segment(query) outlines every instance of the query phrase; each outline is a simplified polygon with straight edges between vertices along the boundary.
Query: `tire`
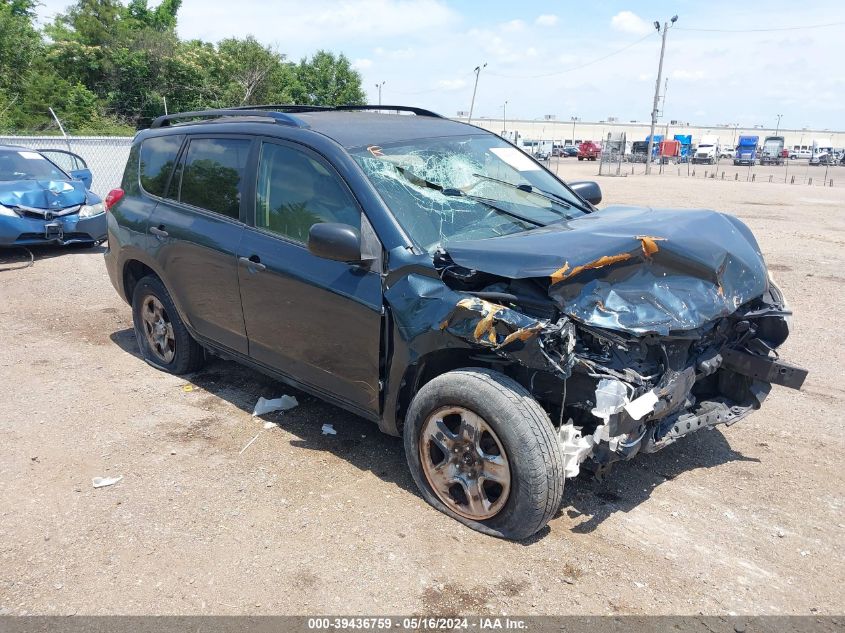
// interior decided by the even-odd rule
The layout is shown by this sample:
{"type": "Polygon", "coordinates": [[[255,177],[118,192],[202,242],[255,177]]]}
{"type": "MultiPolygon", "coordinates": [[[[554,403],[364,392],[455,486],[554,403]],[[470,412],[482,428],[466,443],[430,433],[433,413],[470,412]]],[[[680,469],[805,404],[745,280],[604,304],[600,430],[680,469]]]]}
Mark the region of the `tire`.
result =
{"type": "Polygon", "coordinates": [[[577,159],[578,161],[582,161],[583,159],[583,157],[579,157],[581,156],[577,157],[577,159]]]}
{"type": "Polygon", "coordinates": [[[404,448],[411,473],[425,500],[435,508],[473,529],[488,535],[515,540],[527,539],[543,528],[560,508],[564,483],[564,469],[556,432],[547,414],[526,389],[509,377],[487,369],[465,368],[441,374],[422,387],[411,402],[403,430],[404,448]],[[497,483],[485,478],[484,471],[458,475],[474,482],[486,501],[496,498],[490,508],[492,516],[475,518],[471,510],[465,488],[456,483],[451,486],[466,503],[457,503],[455,497],[447,497],[443,485],[459,468],[487,467],[487,459],[500,461],[501,456],[508,468],[508,488],[495,498],[497,483]],[[461,434],[466,416],[471,422],[473,415],[486,424],[490,433],[483,431],[475,440],[474,447],[484,449],[484,453],[471,451],[473,443],[448,453],[449,443],[455,439],[461,443],[467,436],[461,434]],[[440,490],[435,490],[431,482],[438,470],[431,465],[438,445],[443,446],[443,462],[455,459],[458,465],[450,464],[442,474],[440,490]],[[442,430],[448,421],[452,434],[429,439],[422,442],[423,432],[433,427],[442,430]],[[467,459],[476,460],[474,465],[465,466],[467,459]],[[488,451],[497,457],[483,456],[488,451]]]}
{"type": "Polygon", "coordinates": [[[141,279],[135,287],[132,299],[133,323],[137,342],[143,358],[149,364],[163,371],[177,375],[196,371],[205,363],[204,350],[189,334],[166,288],[158,277],[150,275],[141,279]],[[158,332],[161,336],[156,336],[153,332],[158,332]],[[157,345],[156,340],[162,343],[157,345]]]}

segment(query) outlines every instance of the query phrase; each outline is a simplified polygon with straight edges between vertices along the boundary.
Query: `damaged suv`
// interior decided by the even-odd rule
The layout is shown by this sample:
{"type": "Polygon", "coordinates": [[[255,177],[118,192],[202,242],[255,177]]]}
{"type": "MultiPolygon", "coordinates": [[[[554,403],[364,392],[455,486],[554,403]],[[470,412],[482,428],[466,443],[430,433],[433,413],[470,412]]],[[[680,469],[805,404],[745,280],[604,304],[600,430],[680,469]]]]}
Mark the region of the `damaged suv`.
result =
{"type": "Polygon", "coordinates": [[[789,335],[790,313],[750,230],[736,218],[709,210],[665,210],[619,206],[595,209],[602,197],[596,183],[566,183],[497,135],[417,108],[370,106],[328,108],[271,106],[186,113],[162,117],[135,138],[121,187],[107,196],[109,249],[105,256],[112,284],[132,308],[137,342],[146,361],[173,374],[197,370],[209,353],[244,363],[378,423],[381,431],[402,437],[412,476],[428,503],[474,529],[504,538],[523,539],[540,530],[559,509],[565,478],[577,476],[581,467],[603,473],[615,462],[659,450],[692,431],[735,422],[761,406],[773,383],[799,389],[807,372],[780,360],[776,351],[789,335]]]}

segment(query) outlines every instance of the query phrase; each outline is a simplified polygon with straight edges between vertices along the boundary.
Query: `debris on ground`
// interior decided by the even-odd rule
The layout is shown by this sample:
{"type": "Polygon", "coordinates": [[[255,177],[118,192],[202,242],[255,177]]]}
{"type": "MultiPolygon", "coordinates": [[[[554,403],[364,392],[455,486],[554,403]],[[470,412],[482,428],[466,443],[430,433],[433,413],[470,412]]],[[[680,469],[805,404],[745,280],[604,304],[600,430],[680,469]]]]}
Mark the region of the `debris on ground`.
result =
{"type": "Polygon", "coordinates": [[[94,488],[100,488],[114,485],[123,479],[123,476],[117,476],[115,477],[96,477],[92,478],[92,484],[94,488]]]}
{"type": "Polygon", "coordinates": [[[278,426],[275,422],[271,421],[267,421],[264,425],[264,429],[267,430],[271,429],[278,426]]]}
{"type": "Polygon", "coordinates": [[[331,424],[323,424],[322,427],[322,434],[325,435],[336,435],[337,433],[336,431],[331,424]]]}
{"type": "Polygon", "coordinates": [[[263,431],[259,431],[241,450],[239,453],[239,455],[241,454],[249,448],[258,438],[263,431]]]}
{"type": "Polygon", "coordinates": [[[277,411],[285,411],[298,406],[298,400],[293,396],[284,395],[275,399],[267,399],[260,397],[256,404],[252,416],[258,416],[277,411]]]}

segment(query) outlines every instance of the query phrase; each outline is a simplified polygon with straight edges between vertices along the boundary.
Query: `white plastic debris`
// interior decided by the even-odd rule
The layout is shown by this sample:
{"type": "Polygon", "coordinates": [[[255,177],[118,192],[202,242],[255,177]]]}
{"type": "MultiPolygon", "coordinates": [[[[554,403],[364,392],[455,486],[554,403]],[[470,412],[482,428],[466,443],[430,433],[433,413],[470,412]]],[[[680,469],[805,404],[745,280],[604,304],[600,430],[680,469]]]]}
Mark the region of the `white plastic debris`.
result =
{"type": "Polygon", "coordinates": [[[264,425],[263,429],[268,430],[274,428],[278,426],[275,422],[271,421],[267,421],[264,425]]]}
{"type": "Polygon", "coordinates": [[[325,435],[336,435],[337,433],[336,431],[331,424],[323,424],[322,427],[322,434],[325,435]]]}
{"type": "Polygon", "coordinates": [[[659,399],[653,390],[651,390],[625,405],[624,410],[635,420],[640,420],[646,415],[652,412],[659,399]]]}
{"type": "Polygon", "coordinates": [[[266,399],[261,396],[254,407],[253,416],[258,416],[277,411],[286,411],[298,406],[298,400],[293,396],[284,395],[275,399],[266,399]]]}
{"type": "Polygon", "coordinates": [[[568,423],[561,426],[558,433],[560,446],[564,464],[564,476],[567,478],[577,477],[580,470],[580,464],[591,454],[594,442],[592,436],[582,437],[581,432],[581,427],[575,427],[571,418],[568,423]]]}
{"type": "Polygon", "coordinates": [[[123,479],[123,476],[118,476],[114,477],[96,477],[92,478],[92,484],[94,488],[99,488],[111,486],[119,482],[123,479]]]}
{"type": "Polygon", "coordinates": [[[595,392],[596,396],[596,406],[591,411],[593,415],[603,420],[605,424],[609,421],[610,416],[618,412],[626,405],[630,403],[626,386],[621,381],[614,379],[601,379],[598,384],[595,392]]]}

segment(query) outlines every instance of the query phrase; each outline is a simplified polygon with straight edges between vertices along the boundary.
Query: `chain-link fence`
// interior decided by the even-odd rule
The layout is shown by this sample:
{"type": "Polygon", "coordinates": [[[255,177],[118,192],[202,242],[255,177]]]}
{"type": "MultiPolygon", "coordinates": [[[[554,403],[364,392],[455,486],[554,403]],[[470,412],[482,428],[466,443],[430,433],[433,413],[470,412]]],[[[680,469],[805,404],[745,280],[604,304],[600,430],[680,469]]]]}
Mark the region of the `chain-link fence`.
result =
{"type": "Polygon", "coordinates": [[[622,169],[622,164],[626,154],[626,132],[619,133],[608,133],[607,137],[603,142],[600,156],[599,175],[618,176],[627,174],[622,169]]]}
{"type": "Polygon", "coordinates": [[[0,135],[0,145],[13,145],[36,149],[56,149],[70,151],[79,155],[87,164],[93,175],[92,190],[100,196],[105,196],[110,190],[119,186],[127,160],[132,140],[132,137],[113,137],[71,136],[66,139],[60,136],[14,136],[0,135]]]}

